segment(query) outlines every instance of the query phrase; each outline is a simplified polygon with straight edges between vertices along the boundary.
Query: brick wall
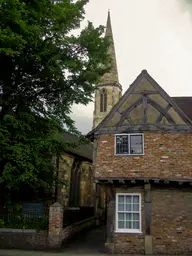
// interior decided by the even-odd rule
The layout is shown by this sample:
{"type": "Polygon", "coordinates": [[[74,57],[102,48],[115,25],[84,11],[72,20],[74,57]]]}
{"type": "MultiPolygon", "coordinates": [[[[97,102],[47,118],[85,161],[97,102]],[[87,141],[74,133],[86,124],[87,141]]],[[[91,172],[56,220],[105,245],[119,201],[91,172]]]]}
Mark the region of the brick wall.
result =
{"type": "Polygon", "coordinates": [[[95,175],[97,177],[154,177],[181,178],[192,178],[192,167],[191,163],[192,155],[192,134],[158,134],[145,132],[144,135],[144,155],[140,156],[114,156],[114,135],[101,135],[99,140],[97,153],[95,175]]]}
{"type": "MultiPolygon", "coordinates": [[[[165,187],[161,187],[156,185],[157,186],[152,186],[152,210],[151,214],[152,218],[151,223],[151,231],[154,256],[162,254],[167,255],[173,255],[177,254],[184,255],[192,255],[192,187],[184,188],[180,187],[176,188],[171,188],[169,184],[165,187]]],[[[142,199],[142,230],[141,234],[121,233],[116,233],[114,227],[114,240],[112,241],[115,253],[130,254],[144,254],[145,250],[145,235],[146,235],[145,218],[144,186],[136,187],[116,188],[116,193],[141,193],[142,199]]],[[[113,221],[115,222],[115,212],[113,221]]]]}
{"type": "Polygon", "coordinates": [[[144,254],[144,246],[145,226],[145,221],[144,202],[144,189],[140,187],[132,187],[134,188],[122,189],[118,188],[116,189],[116,193],[141,193],[142,211],[142,233],[140,234],[119,233],[115,233],[114,240],[114,245],[115,253],[132,254],[144,254]]]}
{"type": "Polygon", "coordinates": [[[152,194],[152,226],[153,246],[153,250],[155,254],[162,254],[160,253],[169,254],[188,254],[192,255],[192,189],[183,189],[160,189],[153,189],[152,194]]]}

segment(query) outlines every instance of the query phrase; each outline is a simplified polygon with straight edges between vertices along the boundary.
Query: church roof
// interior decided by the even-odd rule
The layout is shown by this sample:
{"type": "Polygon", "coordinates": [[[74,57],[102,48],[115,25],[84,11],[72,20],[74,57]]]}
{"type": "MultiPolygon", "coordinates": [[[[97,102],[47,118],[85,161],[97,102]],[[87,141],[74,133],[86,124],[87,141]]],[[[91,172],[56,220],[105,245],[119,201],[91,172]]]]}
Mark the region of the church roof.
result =
{"type": "Polygon", "coordinates": [[[84,144],[81,142],[79,137],[71,134],[65,133],[63,137],[66,142],[69,143],[74,143],[79,145],[76,147],[67,147],[65,151],[67,153],[75,155],[81,157],[85,158],[85,160],[92,161],[93,155],[93,147],[92,143],[84,144]]]}

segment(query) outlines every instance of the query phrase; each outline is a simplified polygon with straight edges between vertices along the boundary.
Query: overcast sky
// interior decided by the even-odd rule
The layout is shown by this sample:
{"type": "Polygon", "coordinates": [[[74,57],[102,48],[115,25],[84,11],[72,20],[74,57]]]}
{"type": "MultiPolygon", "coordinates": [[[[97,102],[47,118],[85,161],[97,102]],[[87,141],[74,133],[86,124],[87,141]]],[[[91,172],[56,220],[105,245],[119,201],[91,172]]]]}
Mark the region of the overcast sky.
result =
{"type": "MultiPolygon", "coordinates": [[[[95,26],[102,25],[106,25],[108,8],[111,12],[111,19],[116,52],[117,62],[120,82],[124,92],[143,69],[147,69],[149,73],[170,96],[192,96],[192,4],[192,0],[90,0],[86,7],[86,18],[94,23],[95,26]]],[[[92,129],[93,115],[93,102],[87,106],[74,106],[72,117],[76,122],[77,128],[84,134],[88,132],[92,129]]]]}

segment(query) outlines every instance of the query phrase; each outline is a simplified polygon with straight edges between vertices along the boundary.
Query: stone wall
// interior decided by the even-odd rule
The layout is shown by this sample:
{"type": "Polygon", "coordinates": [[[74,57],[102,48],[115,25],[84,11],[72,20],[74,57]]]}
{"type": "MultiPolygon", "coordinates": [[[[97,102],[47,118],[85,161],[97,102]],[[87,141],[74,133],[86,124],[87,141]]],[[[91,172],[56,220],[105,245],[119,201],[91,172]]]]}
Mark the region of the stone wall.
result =
{"type": "Polygon", "coordinates": [[[109,84],[101,86],[99,86],[99,88],[95,93],[95,104],[93,120],[93,128],[97,127],[101,121],[105,118],[112,108],[119,100],[122,92],[121,87],[118,83],[114,85],[109,83],[109,84]],[[103,88],[104,90],[105,88],[107,95],[107,111],[105,112],[100,112],[100,94],[103,88]]]}
{"type": "Polygon", "coordinates": [[[192,167],[191,163],[192,149],[192,134],[161,134],[145,132],[144,135],[144,155],[138,156],[116,156],[114,152],[115,140],[115,135],[101,135],[99,139],[96,162],[95,175],[97,177],[139,177],[176,178],[180,179],[185,178],[192,178],[192,167]]]}
{"type": "MultiPolygon", "coordinates": [[[[61,156],[59,166],[59,178],[63,179],[66,181],[67,185],[59,185],[58,187],[58,191],[57,200],[66,210],[70,205],[70,193],[72,188],[75,189],[75,188],[70,186],[71,180],[71,173],[75,170],[72,168],[74,168],[73,164],[76,158],[72,155],[66,153],[61,156]]],[[[79,196],[79,206],[91,206],[91,208],[94,204],[94,199],[95,193],[94,189],[93,180],[92,181],[93,174],[92,163],[89,162],[82,159],[78,170],[77,170],[80,174],[80,183],[79,190],[80,190],[78,194],[79,196]]]]}
{"type": "Polygon", "coordinates": [[[62,241],[64,245],[69,239],[70,239],[77,234],[87,229],[89,229],[95,226],[96,224],[96,218],[94,217],[90,217],[92,218],[89,218],[74,224],[63,229],[62,236],[62,241]]]}
{"type": "Polygon", "coordinates": [[[115,193],[141,193],[142,203],[142,228],[141,233],[137,234],[116,232],[115,227],[115,208],[110,210],[114,211],[112,222],[108,225],[112,225],[114,234],[111,240],[106,240],[106,249],[110,252],[121,254],[146,254],[147,246],[151,246],[150,244],[146,244],[146,238],[152,237],[152,249],[151,250],[154,255],[158,255],[162,254],[167,255],[174,255],[178,254],[183,255],[192,255],[192,187],[172,187],[168,184],[165,188],[158,185],[153,185],[151,189],[152,198],[151,205],[151,209],[150,234],[147,234],[146,225],[146,205],[145,200],[144,185],[142,186],[136,186],[124,188],[115,188],[115,193]]]}
{"type": "Polygon", "coordinates": [[[4,229],[0,229],[0,248],[3,249],[13,249],[11,248],[18,249],[40,249],[38,250],[46,249],[48,244],[48,235],[46,231],[41,231],[39,232],[27,230],[22,230],[4,229]]]}

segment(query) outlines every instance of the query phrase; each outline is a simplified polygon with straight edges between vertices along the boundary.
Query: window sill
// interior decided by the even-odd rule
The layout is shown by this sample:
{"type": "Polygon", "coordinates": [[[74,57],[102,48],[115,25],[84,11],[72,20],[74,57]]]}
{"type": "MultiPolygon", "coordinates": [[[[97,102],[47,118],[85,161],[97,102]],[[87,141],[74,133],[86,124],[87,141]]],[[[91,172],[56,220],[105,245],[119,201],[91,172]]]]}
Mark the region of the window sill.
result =
{"type": "Polygon", "coordinates": [[[143,154],[113,154],[116,156],[144,156],[144,152],[143,154]]]}
{"type": "Polygon", "coordinates": [[[134,231],[128,230],[121,231],[117,230],[115,231],[114,232],[118,234],[124,233],[123,234],[127,233],[128,234],[142,234],[142,232],[140,231],[136,231],[132,230],[134,231]]]}

